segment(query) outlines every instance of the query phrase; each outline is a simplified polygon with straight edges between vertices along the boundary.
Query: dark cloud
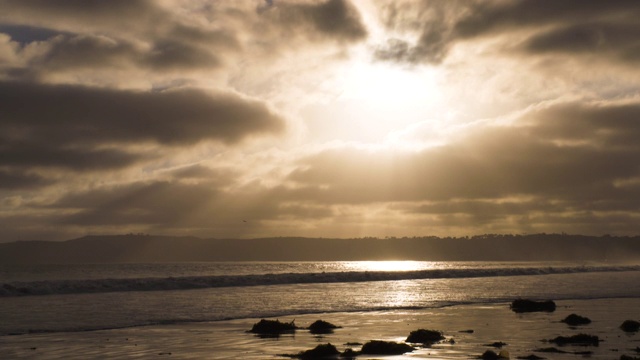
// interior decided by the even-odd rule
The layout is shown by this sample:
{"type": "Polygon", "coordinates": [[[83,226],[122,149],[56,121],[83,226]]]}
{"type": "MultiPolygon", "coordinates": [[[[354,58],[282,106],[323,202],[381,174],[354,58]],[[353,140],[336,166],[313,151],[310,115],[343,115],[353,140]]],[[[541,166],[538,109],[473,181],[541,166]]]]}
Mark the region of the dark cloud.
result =
{"type": "Polygon", "coordinates": [[[45,44],[39,44],[47,49],[30,60],[29,67],[33,71],[69,69],[75,71],[79,70],[121,67],[131,66],[136,62],[141,62],[145,55],[142,50],[130,43],[105,36],[85,35],[57,35],[45,44]]]}
{"type": "Polygon", "coordinates": [[[202,24],[198,25],[188,24],[181,18],[162,7],[157,2],[133,0],[133,1],[115,1],[112,7],[99,2],[63,1],[56,7],[47,2],[5,2],[7,16],[0,16],[0,32],[4,31],[15,41],[20,42],[23,47],[37,48],[41,51],[28,51],[35,54],[28,64],[31,71],[41,71],[90,69],[99,70],[106,68],[137,68],[143,72],[155,71],[160,74],[168,70],[211,70],[219,67],[225,54],[239,50],[240,44],[234,33],[202,24]]]}
{"type": "Polygon", "coordinates": [[[417,40],[408,41],[392,37],[375,51],[374,56],[379,60],[400,62],[419,63],[439,63],[444,59],[452,44],[452,24],[463,15],[471,3],[467,1],[449,0],[451,1],[430,1],[411,3],[403,3],[389,2],[382,6],[383,19],[388,27],[397,31],[406,31],[419,34],[417,40]]]}
{"type": "Polygon", "coordinates": [[[631,0],[616,0],[612,1],[582,0],[556,1],[550,0],[498,1],[468,1],[464,2],[435,0],[419,2],[410,7],[398,7],[386,4],[394,10],[385,12],[387,24],[391,27],[398,27],[397,21],[405,20],[397,12],[414,11],[424,15],[412,29],[420,34],[418,39],[414,44],[404,40],[393,39],[376,51],[376,58],[384,60],[420,63],[439,63],[444,59],[452,46],[459,42],[503,36],[509,44],[525,43],[519,49],[530,54],[582,54],[589,53],[597,57],[614,55],[615,59],[622,61],[637,61],[639,44],[636,36],[638,29],[637,18],[640,13],[640,4],[631,0]]]}
{"type": "Polygon", "coordinates": [[[587,142],[587,145],[601,149],[608,152],[615,153],[634,152],[639,150],[640,146],[636,140],[640,133],[640,104],[636,102],[627,102],[616,104],[602,104],[574,103],[562,104],[530,112],[522,118],[522,122],[528,125],[532,135],[548,141],[569,142],[587,142]]]}
{"type": "Polygon", "coordinates": [[[203,48],[189,45],[179,40],[164,40],[156,42],[148,55],[144,57],[143,63],[160,70],[171,69],[199,69],[197,68],[211,69],[217,67],[221,64],[220,60],[208,50],[203,48]]]}
{"type": "Polygon", "coordinates": [[[328,38],[348,42],[363,40],[367,35],[367,31],[361,20],[360,15],[355,7],[347,0],[328,0],[323,2],[309,3],[292,3],[282,2],[262,15],[277,22],[273,25],[277,28],[281,28],[280,33],[284,36],[283,40],[302,35],[311,38],[317,37],[328,38]]]}
{"type": "Polygon", "coordinates": [[[0,170],[0,190],[7,190],[30,189],[38,188],[52,184],[54,181],[51,180],[36,174],[30,174],[19,171],[12,171],[0,170]]]}
{"type": "Polygon", "coordinates": [[[160,7],[158,2],[147,0],[114,0],[107,3],[97,0],[63,0],[54,2],[43,0],[31,0],[27,1],[13,0],[0,0],[0,6],[4,10],[0,20],[10,24],[27,24],[44,28],[74,31],[78,28],[91,31],[97,28],[115,28],[121,30],[127,30],[144,27],[155,21],[161,21],[156,24],[161,25],[171,17],[167,11],[160,7]]]}
{"type": "Polygon", "coordinates": [[[46,73],[60,71],[127,69],[136,70],[143,73],[154,72],[161,74],[169,70],[193,71],[218,69],[224,62],[220,57],[214,54],[214,50],[235,49],[233,38],[228,38],[226,34],[218,34],[220,39],[208,38],[202,34],[196,34],[195,38],[206,42],[189,41],[183,37],[189,34],[183,31],[182,37],[169,37],[155,39],[150,44],[136,43],[121,38],[103,35],[83,34],[58,34],[44,41],[34,45],[40,50],[30,57],[24,66],[28,66],[30,72],[46,73]]]}
{"type": "Polygon", "coordinates": [[[511,31],[524,28],[534,28],[546,25],[559,25],[587,23],[597,19],[608,19],[613,22],[621,20],[633,20],[635,12],[640,11],[640,4],[632,0],[615,0],[604,2],[596,0],[570,0],[561,2],[550,0],[525,0],[517,2],[497,1],[488,1],[476,2],[469,7],[468,14],[457,22],[454,27],[457,36],[463,38],[475,37],[494,32],[500,32],[511,31]]]}
{"type": "Polygon", "coordinates": [[[245,98],[235,94],[222,92],[212,93],[196,89],[180,89],[152,92],[116,90],[67,85],[47,85],[0,82],[0,111],[5,115],[0,121],[3,131],[2,137],[7,141],[34,140],[43,143],[68,144],[99,143],[122,143],[148,141],[171,145],[186,145],[205,140],[215,140],[232,144],[252,135],[281,132],[285,122],[263,103],[245,98]]]}
{"type": "Polygon", "coordinates": [[[88,145],[66,148],[62,145],[56,146],[52,144],[36,143],[24,143],[8,141],[0,146],[0,150],[3,155],[0,161],[0,166],[10,166],[16,168],[45,167],[57,167],[81,171],[88,170],[101,170],[125,168],[142,160],[153,158],[153,155],[147,155],[115,149],[93,149],[88,145]]]}
{"type": "Polygon", "coordinates": [[[233,60],[232,56],[242,52],[247,35],[251,35],[250,45],[259,44],[268,51],[285,47],[293,47],[297,50],[327,40],[342,42],[352,42],[364,39],[367,33],[356,8],[346,0],[332,0],[316,3],[281,3],[259,16],[250,13],[238,3],[232,12],[224,7],[209,6],[215,20],[208,22],[195,15],[173,9],[177,4],[138,0],[115,1],[107,6],[99,1],[78,1],[64,0],[54,6],[48,1],[31,1],[25,2],[5,0],[0,2],[4,10],[0,17],[0,31],[3,30],[24,48],[38,48],[27,52],[33,56],[27,65],[31,73],[38,71],[46,73],[64,70],[72,71],[80,69],[95,70],[123,69],[165,76],[167,71],[204,71],[219,70],[222,65],[233,60]],[[237,22],[238,15],[244,19],[242,27],[237,22]]]}
{"type": "Polygon", "coordinates": [[[36,41],[44,41],[54,37],[60,34],[60,32],[45,28],[41,28],[32,26],[16,25],[6,25],[0,24],[0,32],[8,35],[12,40],[17,42],[21,44],[25,44],[30,43],[36,41]]]}
{"type": "Polygon", "coordinates": [[[262,103],[230,93],[211,93],[196,89],[182,89],[153,92],[115,90],[66,85],[49,85],[5,82],[0,84],[0,133],[2,156],[0,164],[17,167],[57,167],[81,170],[114,169],[127,167],[137,162],[159,156],[157,152],[148,154],[129,149],[128,146],[146,142],[169,146],[188,146],[204,141],[217,141],[229,144],[234,144],[248,137],[265,134],[277,134],[284,129],[284,120],[262,103]]]}
{"type": "Polygon", "coordinates": [[[522,49],[530,53],[552,53],[603,56],[609,56],[624,62],[637,62],[640,58],[640,40],[636,34],[640,33],[640,24],[622,24],[590,23],[563,27],[535,35],[525,41],[522,49]]]}

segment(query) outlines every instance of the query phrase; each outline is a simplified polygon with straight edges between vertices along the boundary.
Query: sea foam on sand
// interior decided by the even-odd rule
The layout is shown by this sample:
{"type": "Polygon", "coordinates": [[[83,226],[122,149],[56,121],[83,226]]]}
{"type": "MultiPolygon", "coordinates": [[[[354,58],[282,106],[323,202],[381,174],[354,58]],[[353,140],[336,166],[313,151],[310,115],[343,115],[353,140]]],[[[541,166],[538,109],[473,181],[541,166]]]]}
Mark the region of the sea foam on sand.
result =
{"type": "MultiPolygon", "coordinates": [[[[592,352],[589,359],[619,359],[621,355],[640,356],[636,351],[640,344],[640,333],[625,333],[618,327],[627,319],[640,320],[640,299],[633,298],[557,301],[557,311],[517,314],[511,311],[508,303],[463,305],[431,309],[297,315],[279,319],[289,322],[295,319],[296,326],[306,327],[320,318],[342,327],[330,334],[314,335],[307,330],[301,330],[275,338],[264,338],[247,332],[258,319],[241,319],[212,322],[153,326],[97,331],[21,335],[0,337],[0,356],[4,359],[136,359],[159,358],[186,359],[286,359],[280,354],[295,354],[321,344],[332,343],[341,351],[347,348],[360,349],[361,345],[346,345],[366,342],[370,340],[404,341],[411,331],[423,328],[442,331],[447,340],[425,348],[419,347],[416,351],[399,356],[386,356],[385,359],[471,359],[490,349],[495,351],[506,350],[512,359],[533,354],[548,359],[574,359],[584,357],[573,352],[592,352]],[[580,333],[595,335],[602,340],[599,346],[558,346],[542,340],[580,333]],[[571,327],[560,321],[572,312],[590,318],[591,324],[575,327],[571,327]],[[555,347],[567,353],[542,353],[534,350],[555,347]],[[497,342],[507,343],[501,350],[488,345],[497,342]]],[[[380,359],[381,356],[362,355],[357,359],[380,359]]]]}

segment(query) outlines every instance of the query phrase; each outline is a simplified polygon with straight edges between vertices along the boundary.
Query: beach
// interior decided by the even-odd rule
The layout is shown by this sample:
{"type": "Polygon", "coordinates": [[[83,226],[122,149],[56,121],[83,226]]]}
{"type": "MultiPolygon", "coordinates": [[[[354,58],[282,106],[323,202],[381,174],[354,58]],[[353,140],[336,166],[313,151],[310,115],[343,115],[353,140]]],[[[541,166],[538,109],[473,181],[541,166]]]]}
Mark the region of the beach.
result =
{"type": "Polygon", "coordinates": [[[249,318],[220,321],[147,326],[95,331],[26,334],[0,337],[0,348],[4,359],[58,359],[62,358],[91,359],[107,358],[130,359],[162,358],[187,359],[285,359],[284,354],[296,354],[322,344],[331,343],[341,351],[350,348],[357,350],[368,340],[404,341],[411,331],[423,328],[441,331],[446,339],[429,347],[417,346],[415,351],[403,355],[387,356],[361,355],[357,359],[467,359],[477,357],[487,350],[498,352],[506,350],[512,359],[533,354],[546,359],[574,359],[585,356],[591,359],[618,359],[621,355],[638,356],[637,350],[640,345],[640,333],[624,333],[619,327],[624,320],[640,318],[640,298],[609,298],[601,299],[556,301],[557,309],[553,312],[514,313],[507,303],[472,304],[420,309],[399,309],[379,311],[323,313],[279,317],[282,322],[294,321],[297,326],[306,327],[319,318],[342,327],[330,334],[316,335],[301,329],[292,334],[284,334],[278,337],[265,338],[246,332],[260,319],[249,318]],[[543,341],[561,336],[569,336],[579,333],[598,336],[601,341],[599,346],[559,346],[543,341]],[[572,312],[592,319],[592,324],[571,327],[560,321],[572,312]],[[545,353],[536,350],[553,347],[566,353],[545,353]],[[507,343],[501,349],[489,345],[496,342],[507,343]]]}

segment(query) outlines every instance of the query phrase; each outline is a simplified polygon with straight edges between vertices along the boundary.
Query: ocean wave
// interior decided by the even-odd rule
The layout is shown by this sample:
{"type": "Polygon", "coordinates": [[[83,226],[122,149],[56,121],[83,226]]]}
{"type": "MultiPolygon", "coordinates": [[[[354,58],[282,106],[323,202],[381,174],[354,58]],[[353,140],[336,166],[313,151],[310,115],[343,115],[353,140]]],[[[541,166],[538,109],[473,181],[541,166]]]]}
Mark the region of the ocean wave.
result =
{"type": "Polygon", "coordinates": [[[182,290],[227,287],[261,286],[298,284],[363,282],[430,279],[495,277],[506,276],[526,276],[602,272],[640,271],[640,266],[575,266],[573,267],[537,267],[454,269],[437,269],[393,272],[387,271],[363,271],[308,273],[289,273],[245,275],[203,276],[153,278],[131,278],[76,280],[56,280],[25,282],[9,282],[0,284],[0,297],[66,294],[143,291],[182,290]]]}

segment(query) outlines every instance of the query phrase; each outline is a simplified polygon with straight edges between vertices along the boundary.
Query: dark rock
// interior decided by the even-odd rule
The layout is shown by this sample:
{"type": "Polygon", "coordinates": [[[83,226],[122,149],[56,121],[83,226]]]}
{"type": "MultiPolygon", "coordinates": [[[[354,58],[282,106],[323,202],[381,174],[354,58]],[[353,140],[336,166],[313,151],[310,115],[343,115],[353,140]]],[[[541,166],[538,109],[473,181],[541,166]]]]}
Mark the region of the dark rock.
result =
{"type": "Polygon", "coordinates": [[[502,342],[493,342],[495,343],[487,344],[482,345],[485,346],[493,347],[497,348],[503,348],[501,347],[505,346],[509,344],[502,342]]]}
{"type": "Polygon", "coordinates": [[[620,358],[620,360],[640,360],[640,358],[636,357],[634,357],[626,355],[621,355],[620,358]]]}
{"type": "Polygon", "coordinates": [[[408,352],[412,352],[414,348],[408,344],[402,343],[391,342],[374,340],[375,341],[370,341],[364,344],[360,352],[361,354],[374,355],[400,355],[408,352]]]}
{"type": "Polygon", "coordinates": [[[483,354],[478,357],[479,359],[488,360],[497,360],[499,357],[499,355],[495,352],[491,350],[486,350],[483,354]]]}
{"type": "Polygon", "coordinates": [[[329,343],[327,344],[322,344],[317,346],[313,349],[304,351],[297,354],[281,354],[281,356],[306,360],[321,359],[336,359],[340,353],[335,346],[329,343]]]}
{"type": "Polygon", "coordinates": [[[350,359],[354,359],[359,353],[353,350],[354,349],[347,348],[344,352],[340,354],[340,358],[350,359]]]}
{"type": "Polygon", "coordinates": [[[573,345],[594,346],[599,346],[600,340],[598,336],[583,334],[577,334],[569,337],[559,336],[549,341],[561,346],[569,344],[573,345]]]}
{"type": "Polygon", "coordinates": [[[419,329],[411,332],[405,341],[411,343],[432,344],[445,339],[442,332],[434,330],[419,329]]]}
{"type": "Polygon", "coordinates": [[[590,319],[576,314],[572,314],[560,321],[567,324],[571,326],[572,326],[584,325],[592,323],[590,319]]]}
{"type": "Polygon", "coordinates": [[[550,300],[544,301],[537,301],[525,299],[515,299],[511,304],[511,310],[517,313],[532,312],[540,312],[542,311],[547,312],[551,312],[555,311],[556,307],[556,303],[550,300]]]}
{"type": "Polygon", "coordinates": [[[277,320],[268,320],[262,319],[257,323],[253,325],[252,329],[247,332],[265,335],[278,335],[284,333],[294,332],[297,328],[293,321],[289,323],[284,323],[277,320]]]}
{"type": "Polygon", "coordinates": [[[572,354],[576,355],[589,356],[593,355],[593,352],[591,351],[575,351],[577,352],[572,352],[572,354]]]}
{"type": "Polygon", "coordinates": [[[544,357],[540,357],[534,354],[530,354],[532,355],[524,356],[518,356],[517,359],[528,360],[541,360],[545,359],[544,357]]]}
{"type": "Polygon", "coordinates": [[[321,320],[317,320],[307,328],[313,334],[325,334],[332,333],[334,329],[340,328],[340,327],[325,321],[321,320]]]}
{"type": "Polygon", "coordinates": [[[461,333],[468,333],[470,334],[474,333],[474,330],[470,329],[468,330],[462,330],[458,332],[461,333]]]}
{"type": "Polygon", "coordinates": [[[335,346],[329,343],[327,344],[322,344],[317,346],[313,349],[302,352],[295,357],[305,360],[312,359],[317,359],[336,358],[340,353],[335,346]]]}
{"type": "Polygon", "coordinates": [[[479,359],[486,360],[490,360],[507,359],[509,358],[508,354],[502,354],[505,352],[502,352],[499,354],[491,350],[486,350],[483,354],[478,357],[479,359]]]}
{"type": "Polygon", "coordinates": [[[620,326],[621,329],[626,332],[636,332],[640,330],[640,322],[632,320],[625,320],[620,326]]]}

